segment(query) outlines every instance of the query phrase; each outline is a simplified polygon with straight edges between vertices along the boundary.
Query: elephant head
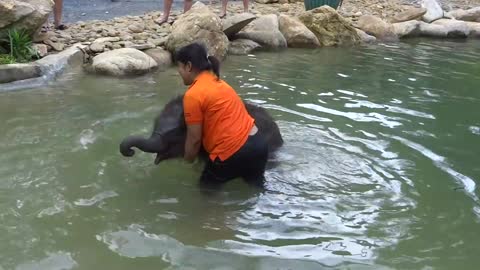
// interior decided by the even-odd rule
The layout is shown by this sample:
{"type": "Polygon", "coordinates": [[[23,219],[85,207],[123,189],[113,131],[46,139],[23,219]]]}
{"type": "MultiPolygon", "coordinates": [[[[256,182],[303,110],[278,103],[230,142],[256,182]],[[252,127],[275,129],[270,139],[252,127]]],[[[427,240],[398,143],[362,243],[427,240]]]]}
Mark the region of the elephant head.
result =
{"type": "Polygon", "coordinates": [[[156,153],[155,165],[163,160],[173,158],[181,157],[184,153],[184,147],[186,136],[186,127],[183,116],[183,104],[182,102],[183,96],[179,96],[170,101],[156,118],[151,136],[147,138],[140,136],[130,136],[125,138],[120,145],[120,151],[123,156],[132,157],[135,153],[133,146],[145,152],[152,153],[156,153]]]}

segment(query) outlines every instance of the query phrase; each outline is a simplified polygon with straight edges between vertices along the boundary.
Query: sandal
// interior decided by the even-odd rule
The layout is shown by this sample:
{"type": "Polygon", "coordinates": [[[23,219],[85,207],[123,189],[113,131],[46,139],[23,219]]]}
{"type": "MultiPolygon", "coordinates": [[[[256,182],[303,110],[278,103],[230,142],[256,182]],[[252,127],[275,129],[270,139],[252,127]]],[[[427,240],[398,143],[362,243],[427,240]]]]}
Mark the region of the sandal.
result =
{"type": "Polygon", "coordinates": [[[60,30],[65,30],[69,27],[65,26],[67,25],[61,24],[57,26],[56,25],[55,29],[60,30]]]}

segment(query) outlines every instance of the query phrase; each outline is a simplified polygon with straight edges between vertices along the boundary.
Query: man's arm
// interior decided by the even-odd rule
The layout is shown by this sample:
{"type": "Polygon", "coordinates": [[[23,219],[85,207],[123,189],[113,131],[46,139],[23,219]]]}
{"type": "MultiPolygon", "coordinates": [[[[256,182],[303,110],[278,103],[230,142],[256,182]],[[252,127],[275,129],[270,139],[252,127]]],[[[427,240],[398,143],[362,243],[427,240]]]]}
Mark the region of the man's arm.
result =
{"type": "Polygon", "coordinates": [[[185,145],[185,151],[184,158],[187,162],[192,163],[195,159],[199,152],[202,141],[202,124],[200,123],[198,124],[187,124],[187,133],[185,145]]]}

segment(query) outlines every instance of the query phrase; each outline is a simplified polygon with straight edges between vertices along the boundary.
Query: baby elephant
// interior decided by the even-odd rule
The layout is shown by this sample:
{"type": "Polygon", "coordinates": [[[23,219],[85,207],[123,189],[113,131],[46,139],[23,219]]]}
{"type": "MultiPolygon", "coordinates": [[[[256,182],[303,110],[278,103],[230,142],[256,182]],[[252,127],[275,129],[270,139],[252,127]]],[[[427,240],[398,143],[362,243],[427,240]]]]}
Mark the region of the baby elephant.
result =
{"type": "MultiPolygon", "coordinates": [[[[141,136],[130,136],[125,138],[120,145],[120,151],[123,156],[133,156],[135,152],[131,147],[135,147],[145,152],[152,153],[156,153],[155,164],[159,164],[163,160],[183,157],[186,137],[186,125],[184,120],[183,105],[183,94],[171,100],[156,118],[154,122],[153,132],[149,138],[145,138],[141,136]]],[[[277,150],[284,143],[278,127],[274,120],[265,109],[249,103],[244,103],[248,112],[255,120],[255,124],[257,125],[259,134],[265,138],[268,144],[270,154],[277,150]]],[[[202,147],[200,154],[200,158],[204,160],[208,160],[208,155],[202,147]]]]}

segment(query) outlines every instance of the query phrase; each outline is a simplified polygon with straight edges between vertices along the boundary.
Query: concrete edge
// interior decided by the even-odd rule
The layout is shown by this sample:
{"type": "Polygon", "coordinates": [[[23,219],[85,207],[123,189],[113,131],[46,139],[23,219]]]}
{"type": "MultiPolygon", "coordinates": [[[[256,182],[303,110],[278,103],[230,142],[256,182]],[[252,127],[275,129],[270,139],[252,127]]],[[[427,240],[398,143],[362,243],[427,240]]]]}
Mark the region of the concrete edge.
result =
{"type": "Polygon", "coordinates": [[[86,45],[82,45],[78,43],[63,51],[56,54],[47,55],[47,56],[32,63],[0,65],[0,91],[6,90],[10,90],[29,87],[35,85],[39,85],[55,77],[65,70],[66,67],[71,66],[75,66],[83,64],[85,55],[84,52],[86,45]]]}

